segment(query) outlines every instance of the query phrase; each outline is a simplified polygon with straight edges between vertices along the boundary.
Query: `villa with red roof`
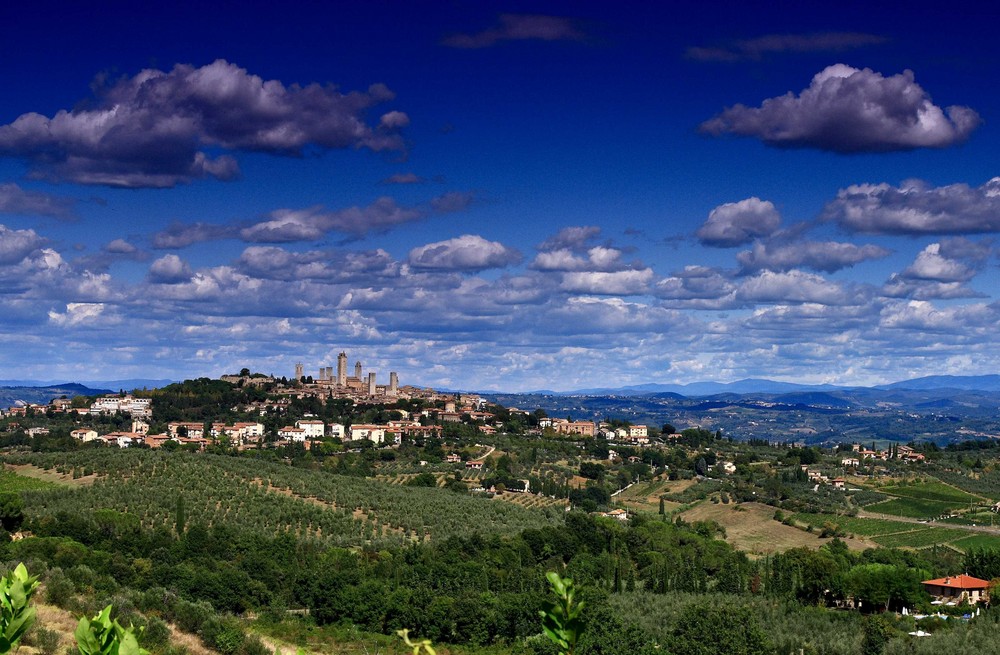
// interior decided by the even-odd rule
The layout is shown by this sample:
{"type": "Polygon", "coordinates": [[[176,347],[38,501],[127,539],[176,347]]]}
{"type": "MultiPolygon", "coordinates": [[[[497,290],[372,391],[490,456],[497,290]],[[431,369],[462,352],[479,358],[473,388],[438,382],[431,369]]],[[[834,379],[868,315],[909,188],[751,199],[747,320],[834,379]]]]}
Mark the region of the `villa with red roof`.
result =
{"type": "Polygon", "coordinates": [[[990,582],[964,574],[959,575],[925,581],[921,582],[929,594],[939,600],[960,602],[965,599],[970,603],[986,602],[988,598],[987,589],[990,582]]]}

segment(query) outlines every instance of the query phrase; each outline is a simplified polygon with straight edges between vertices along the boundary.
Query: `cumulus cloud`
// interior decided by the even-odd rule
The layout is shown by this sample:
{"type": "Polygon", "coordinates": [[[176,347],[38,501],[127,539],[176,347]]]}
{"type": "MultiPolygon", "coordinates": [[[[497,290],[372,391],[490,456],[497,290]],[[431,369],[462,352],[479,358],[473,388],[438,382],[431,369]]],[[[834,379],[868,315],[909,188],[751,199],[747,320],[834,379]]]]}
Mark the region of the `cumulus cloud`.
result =
{"type": "Polygon", "coordinates": [[[374,283],[380,279],[384,283],[390,278],[398,277],[401,267],[387,252],[381,249],[370,251],[329,253],[318,251],[298,253],[272,246],[252,246],[245,249],[237,263],[237,269],[249,276],[267,279],[282,280],[323,280],[339,282],[365,282],[374,283]]]}
{"type": "Polygon", "coordinates": [[[778,229],[780,222],[780,215],[771,201],[763,201],[756,197],[752,197],[733,203],[726,203],[717,207],[711,211],[707,220],[696,232],[696,236],[703,245],[714,247],[732,247],[747,244],[755,238],[769,236],[778,229]]]}
{"type": "Polygon", "coordinates": [[[580,251],[587,249],[590,242],[601,234],[601,228],[596,226],[572,226],[563,228],[557,233],[537,246],[538,250],[545,251],[563,250],[580,251]]]}
{"type": "Polygon", "coordinates": [[[25,259],[28,255],[42,247],[46,243],[45,239],[32,230],[13,230],[4,225],[0,225],[0,265],[8,265],[18,263],[25,259]]]}
{"type": "Polygon", "coordinates": [[[907,278],[944,282],[964,282],[969,280],[977,273],[973,268],[969,267],[958,261],[942,256],[940,243],[934,243],[929,245],[917,255],[915,261],[901,274],[907,278]]]}
{"type": "Polygon", "coordinates": [[[62,219],[69,219],[75,216],[74,208],[77,201],[72,199],[55,196],[39,192],[25,190],[13,183],[0,184],[0,214],[8,214],[34,216],[44,216],[62,219]]]}
{"type": "Polygon", "coordinates": [[[832,273],[868,260],[883,258],[891,254],[887,249],[869,244],[859,246],[851,243],[835,242],[799,241],[795,242],[769,243],[756,242],[751,249],[738,253],[736,258],[744,272],[754,272],[765,269],[776,271],[787,271],[794,268],[805,267],[815,270],[832,273]]]}
{"type": "Polygon", "coordinates": [[[535,270],[542,271],[613,271],[620,270],[630,267],[621,260],[622,251],[618,249],[604,246],[595,246],[587,250],[586,257],[580,256],[569,249],[561,249],[552,251],[540,252],[531,263],[530,267],[535,270]]]}
{"type": "Polygon", "coordinates": [[[890,297],[920,299],[950,299],[983,296],[969,288],[965,284],[975,276],[983,260],[982,253],[975,243],[968,246],[960,243],[943,247],[941,243],[930,244],[919,253],[912,264],[898,274],[893,274],[883,287],[883,294],[890,297]],[[961,258],[965,253],[971,256],[969,265],[956,258],[949,257],[947,253],[952,253],[961,258]]]}
{"type": "Polygon", "coordinates": [[[956,334],[965,339],[986,331],[994,332],[1000,323],[997,307],[980,303],[960,306],[938,307],[930,302],[922,300],[911,300],[904,303],[891,303],[882,310],[879,323],[880,327],[905,330],[909,333],[932,332],[956,334]]]}
{"type": "Polygon", "coordinates": [[[654,277],[653,271],[648,268],[636,270],[625,270],[612,272],[592,271],[568,272],[564,274],[559,289],[570,293],[600,295],[619,295],[623,296],[645,294],[654,277]]]}
{"type": "Polygon", "coordinates": [[[929,281],[906,277],[900,274],[893,274],[883,286],[881,290],[882,295],[891,298],[904,298],[920,300],[974,298],[985,296],[973,290],[962,282],[949,282],[929,281]]]}
{"type": "Polygon", "coordinates": [[[77,327],[96,324],[101,320],[106,305],[100,303],[67,303],[65,312],[49,311],[48,315],[51,323],[60,327],[77,327]]]}
{"type": "Polygon", "coordinates": [[[119,238],[113,240],[104,246],[102,250],[110,254],[121,255],[132,255],[138,252],[138,248],[124,239],[119,238]]]}
{"type": "Polygon", "coordinates": [[[782,272],[765,271],[741,282],[737,292],[737,297],[745,301],[756,302],[799,303],[810,302],[825,305],[843,305],[855,303],[861,300],[860,296],[837,283],[816,275],[797,270],[782,272]]]}
{"type": "Polygon", "coordinates": [[[173,254],[168,254],[156,260],[150,265],[149,274],[149,280],[154,283],[161,284],[177,284],[189,281],[192,277],[193,273],[189,265],[179,257],[173,254]]]}
{"type": "Polygon", "coordinates": [[[396,130],[409,122],[405,114],[395,111],[384,114],[375,128],[364,121],[367,109],[394,98],[392,92],[377,83],[364,92],[341,93],[334,85],[285,85],[277,80],[266,80],[222,59],[200,68],[180,63],[168,72],[152,69],[97,87],[95,99],[72,110],[60,110],[51,118],[35,113],[24,114],[8,125],[0,126],[0,155],[27,160],[35,177],[89,184],[123,187],[169,187],[205,176],[228,181],[239,174],[237,163],[228,153],[212,157],[209,151],[252,151],[299,157],[309,147],[324,149],[364,147],[377,151],[403,149],[403,143],[396,130]]]}
{"type": "Polygon", "coordinates": [[[451,47],[466,49],[476,49],[489,47],[505,41],[518,40],[563,41],[579,41],[584,39],[585,35],[570,18],[555,16],[523,14],[502,14],[499,18],[499,25],[480,32],[471,34],[454,34],[443,39],[442,44],[451,47]]]}
{"type": "Polygon", "coordinates": [[[489,241],[477,235],[463,235],[456,238],[429,244],[412,249],[409,254],[408,261],[411,266],[418,269],[473,271],[504,267],[521,262],[522,257],[519,252],[498,242],[489,241]]]}
{"type": "Polygon", "coordinates": [[[919,180],[908,180],[897,188],[885,183],[853,185],[839,191],[835,199],[826,204],[821,215],[822,220],[834,222],[848,231],[872,234],[918,235],[923,234],[967,234],[1000,232],[1000,177],[996,177],[976,188],[961,183],[934,188],[919,180]]]}
{"type": "Polygon", "coordinates": [[[837,52],[885,43],[887,39],[878,35],[853,32],[827,32],[812,34],[774,34],[748,39],[736,40],[714,46],[705,46],[691,47],[686,50],[686,58],[702,61],[733,62],[743,60],[759,60],[768,54],[824,52],[837,52]]]}
{"type": "Polygon", "coordinates": [[[835,64],[815,75],[809,87],[796,96],[792,93],[764,100],[760,107],[747,107],[739,103],[700,125],[703,132],[715,136],[729,134],[758,137],[767,145],[788,148],[815,148],[839,153],[884,152],[907,150],[924,147],[943,148],[965,141],[981,121],[979,115],[967,106],[951,106],[943,109],[932,102],[929,96],[915,81],[911,70],[887,78],[869,69],[858,69],[842,64],[835,64]]]}
{"type": "Polygon", "coordinates": [[[708,309],[720,309],[734,305],[736,301],[735,296],[736,287],[730,277],[717,269],[701,266],[687,266],[682,270],[658,281],[653,291],[654,295],[664,300],[669,306],[678,307],[708,309]]]}
{"type": "Polygon", "coordinates": [[[393,226],[419,219],[425,215],[420,209],[399,206],[393,198],[382,197],[365,207],[354,207],[333,211],[318,206],[302,209],[280,209],[270,213],[266,220],[239,230],[240,239],[250,242],[277,243],[320,239],[328,232],[335,231],[357,236],[370,232],[384,230],[393,226]]]}

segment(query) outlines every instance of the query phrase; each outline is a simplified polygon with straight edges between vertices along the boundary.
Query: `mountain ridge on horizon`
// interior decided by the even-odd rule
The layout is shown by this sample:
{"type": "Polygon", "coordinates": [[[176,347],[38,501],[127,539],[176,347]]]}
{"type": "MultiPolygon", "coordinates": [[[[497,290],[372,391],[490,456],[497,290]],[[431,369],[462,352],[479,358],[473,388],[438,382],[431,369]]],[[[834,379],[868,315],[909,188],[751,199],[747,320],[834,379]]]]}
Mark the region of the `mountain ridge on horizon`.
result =
{"type": "Polygon", "coordinates": [[[765,378],[746,378],[730,382],[701,381],[681,384],[648,383],[618,387],[607,387],[587,388],[564,391],[536,390],[517,392],[483,391],[479,393],[511,393],[515,395],[554,395],[563,396],[586,395],[616,395],[637,396],[664,393],[673,393],[689,397],[709,396],[723,393],[750,394],[758,393],[775,394],[797,392],[821,392],[864,389],[883,390],[915,390],[954,389],[970,391],[1000,392],[1000,374],[966,376],[946,375],[932,375],[876,385],[853,385],[807,384],[772,380],[765,378]]]}

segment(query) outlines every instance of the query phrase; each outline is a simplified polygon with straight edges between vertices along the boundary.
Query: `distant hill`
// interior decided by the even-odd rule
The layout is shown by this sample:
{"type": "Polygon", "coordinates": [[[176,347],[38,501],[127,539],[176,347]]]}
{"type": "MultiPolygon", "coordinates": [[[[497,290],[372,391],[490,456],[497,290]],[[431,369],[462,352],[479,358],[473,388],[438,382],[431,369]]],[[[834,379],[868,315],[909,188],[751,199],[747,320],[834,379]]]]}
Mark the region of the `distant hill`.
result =
{"type": "Polygon", "coordinates": [[[78,395],[92,396],[114,392],[108,389],[97,389],[74,383],[60,385],[44,386],[0,386],[0,407],[5,409],[16,405],[20,402],[34,404],[48,404],[51,400],[64,396],[71,398],[78,395]]]}
{"type": "Polygon", "coordinates": [[[47,387],[66,386],[72,384],[76,384],[93,389],[109,389],[115,392],[120,390],[131,391],[138,389],[157,389],[172,384],[175,380],[163,379],[133,379],[107,380],[81,380],[73,382],[68,382],[64,380],[35,380],[12,379],[8,380],[0,380],[0,387],[47,387]]]}
{"type": "MultiPolygon", "coordinates": [[[[853,387],[824,384],[810,385],[756,378],[750,378],[727,383],[704,381],[682,384],[667,384],[651,383],[613,388],[589,388],[563,392],[543,392],[547,394],[566,395],[598,395],[641,396],[646,395],[679,394],[685,397],[697,397],[718,396],[722,394],[775,394],[843,392],[862,393],[867,390],[877,391],[926,391],[949,390],[978,391],[994,393],[1000,391],[1000,375],[959,376],[937,375],[869,387],[853,387]]],[[[830,397],[830,406],[840,406],[843,401],[830,397]]]]}
{"type": "Polygon", "coordinates": [[[875,387],[882,389],[898,389],[921,390],[948,389],[972,390],[994,392],[1000,391],[1000,375],[959,376],[947,375],[938,375],[918,378],[875,387]]]}

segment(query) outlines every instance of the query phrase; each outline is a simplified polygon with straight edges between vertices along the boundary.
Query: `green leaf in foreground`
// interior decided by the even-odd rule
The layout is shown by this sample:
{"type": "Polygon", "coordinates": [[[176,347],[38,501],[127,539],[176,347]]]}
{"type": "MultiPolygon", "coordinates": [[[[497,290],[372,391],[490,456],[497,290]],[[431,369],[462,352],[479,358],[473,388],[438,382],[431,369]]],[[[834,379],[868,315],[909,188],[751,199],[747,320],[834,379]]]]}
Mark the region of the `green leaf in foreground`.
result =
{"type": "Polygon", "coordinates": [[[31,597],[39,585],[37,576],[29,576],[23,563],[19,563],[15,569],[0,579],[0,655],[6,654],[16,647],[21,638],[35,621],[36,611],[30,604],[31,597]]]}
{"type": "Polygon", "coordinates": [[[85,617],[81,618],[75,633],[78,649],[81,655],[149,655],[148,651],[139,646],[135,629],[131,625],[126,629],[110,617],[112,606],[110,604],[90,620],[85,617]]]}
{"type": "Polygon", "coordinates": [[[573,655],[578,639],[584,628],[584,624],[581,615],[585,603],[576,601],[574,584],[571,579],[562,577],[556,572],[550,572],[545,575],[550,583],[551,588],[556,597],[556,601],[548,602],[540,613],[543,631],[548,638],[560,648],[560,655],[573,655]]]}

